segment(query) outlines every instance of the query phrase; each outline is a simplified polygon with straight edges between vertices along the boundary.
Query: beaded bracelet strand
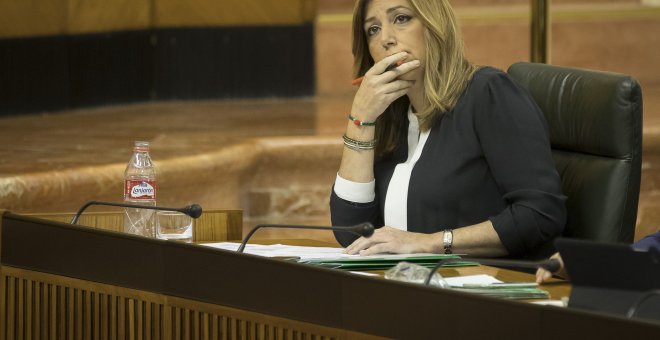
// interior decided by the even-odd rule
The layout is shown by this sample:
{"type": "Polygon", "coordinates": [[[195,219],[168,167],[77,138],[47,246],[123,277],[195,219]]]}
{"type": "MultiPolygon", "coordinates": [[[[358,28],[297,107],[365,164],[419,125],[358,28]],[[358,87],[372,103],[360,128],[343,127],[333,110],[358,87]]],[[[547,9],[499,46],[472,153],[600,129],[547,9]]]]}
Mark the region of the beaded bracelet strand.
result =
{"type": "Polygon", "coordinates": [[[374,148],[376,144],[376,140],[375,139],[371,141],[360,141],[353,139],[349,137],[344,134],[343,136],[344,144],[345,145],[349,148],[356,151],[370,150],[374,149],[374,148]]]}
{"type": "Polygon", "coordinates": [[[349,112],[348,119],[352,122],[357,126],[374,126],[376,125],[376,121],[370,122],[365,122],[355,118],[349,112]]]}
{"type": "Polygon", "coordinates": [[[352,150],[357,151],[364,151],[373,150],[374,148],[372,147],[368,147],[360,146],[353,144],[349,143],[345,141],[344,144],[347,147],[352,150]]]}

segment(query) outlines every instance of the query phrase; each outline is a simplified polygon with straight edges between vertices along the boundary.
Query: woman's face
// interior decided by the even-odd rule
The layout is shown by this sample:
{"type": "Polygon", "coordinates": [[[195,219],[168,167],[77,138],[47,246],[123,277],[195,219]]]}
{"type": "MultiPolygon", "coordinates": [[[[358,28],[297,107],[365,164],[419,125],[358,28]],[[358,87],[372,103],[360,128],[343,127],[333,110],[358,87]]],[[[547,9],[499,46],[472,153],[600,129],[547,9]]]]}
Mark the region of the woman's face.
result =
{"type": "Polygon", "coordinates": [[[372,0],[367,3],[363,27],[368,43],[371,57],[377,62],[390,55],[404,51],[410,55],[405,61],[420,60],[420,67],[401,76],[400,79],[411,80],[422,80],[424,72],[425,45],[424,38],[424,27],[407,0],[372,0]]]}

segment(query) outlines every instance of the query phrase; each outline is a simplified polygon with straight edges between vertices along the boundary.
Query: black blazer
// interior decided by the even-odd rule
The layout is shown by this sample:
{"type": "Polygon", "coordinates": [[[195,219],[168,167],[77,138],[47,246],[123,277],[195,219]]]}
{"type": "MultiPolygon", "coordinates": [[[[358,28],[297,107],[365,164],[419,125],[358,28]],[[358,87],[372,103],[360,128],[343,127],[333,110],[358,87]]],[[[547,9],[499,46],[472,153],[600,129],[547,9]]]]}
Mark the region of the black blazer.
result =
{"type": "MultiPolygon", "coordinates": [[[[454,109],[445,113],[431,131],[422,153],[411,174],[407,203],[408,213],[408,231],[429,233],[471,225],[490,220],[509,254],[514,257],[542,258],[554,252],[551,240],[562,233],[566,220],[565,197],[561,191],[560,180],[551,153],[546,122],[542,113],[528,93],[517,85],[502,71],[486,67],[478,70],[454,109]]],[[[374,166],[376,185],[376,199],[372,203],[360,204],[343,200],[332,191],[330,202],[332,225],[350,225],[368,221],[379,227],[383,225],[383,209],[388,186],[395,166],[407,159],[407,130],[402,133],[401,143],[390,156],[377,162],[374,166]]],[[[337,233],[335,238],[346,247],[355,240],[354,236],[337,233]]]]}

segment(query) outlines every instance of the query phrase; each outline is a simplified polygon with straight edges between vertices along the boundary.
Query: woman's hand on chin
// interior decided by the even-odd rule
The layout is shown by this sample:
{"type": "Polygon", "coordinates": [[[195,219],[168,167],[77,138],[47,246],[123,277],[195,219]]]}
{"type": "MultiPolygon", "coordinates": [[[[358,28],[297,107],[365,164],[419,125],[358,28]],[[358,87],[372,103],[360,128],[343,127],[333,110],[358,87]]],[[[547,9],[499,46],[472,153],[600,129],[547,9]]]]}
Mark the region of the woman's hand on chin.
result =
{"type": "Polygon", "coordinates": [[[407,94],[408,91],[415,82],[411,80],[406,80],[398,79],[399,76],[404,75],[420,66],[419,60],[412,60],[390,70],[388,70],[388,66],[392,65],[396,65],[397,61],[404,61],[409,55],[405,52],[401,52],[385,58],[374,65],[365,75],[359,88],[356,93],[351,110],[352,115],[364,121],[375,121],[385,110],[390,104],[400,97],[407,94]]]}

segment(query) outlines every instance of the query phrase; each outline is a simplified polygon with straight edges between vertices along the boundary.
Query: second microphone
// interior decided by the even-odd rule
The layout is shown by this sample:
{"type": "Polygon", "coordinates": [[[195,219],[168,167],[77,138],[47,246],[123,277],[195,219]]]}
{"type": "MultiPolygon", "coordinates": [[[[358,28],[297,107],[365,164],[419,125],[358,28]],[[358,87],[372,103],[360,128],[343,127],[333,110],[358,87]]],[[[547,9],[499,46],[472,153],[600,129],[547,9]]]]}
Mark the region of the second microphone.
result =
{"type": "Polygon", "coordinates": [[[276,224],[257,224],[245,237],[237,250],[241,254],[244,250],[249,240],[258,229],[265,228],[301,229],[316,230],[324,230],[350,233],[358,236],[369,237],[374,234],[374,226],[368,222],[363,223],[352,226],[320,226],[298,225],[276,224]]]}

